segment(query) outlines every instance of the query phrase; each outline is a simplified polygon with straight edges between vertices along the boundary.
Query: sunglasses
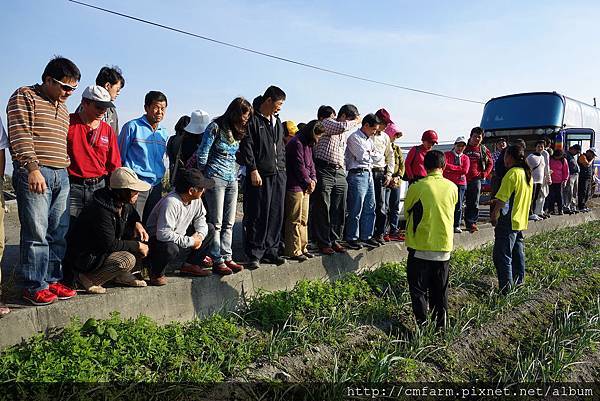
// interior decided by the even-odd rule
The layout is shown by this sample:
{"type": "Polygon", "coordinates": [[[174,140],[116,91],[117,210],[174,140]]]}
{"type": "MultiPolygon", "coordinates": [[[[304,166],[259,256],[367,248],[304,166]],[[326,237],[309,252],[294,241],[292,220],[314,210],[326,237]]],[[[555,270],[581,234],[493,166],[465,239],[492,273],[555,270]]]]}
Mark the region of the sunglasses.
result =
{"type": "Polygon", "coordinates": [[[73,86],[65,83],[61,81],[54,78],[52,78],[54,82],[58,83],[63,91],[74,91],[77,89],[77,85],[73,86]]]}

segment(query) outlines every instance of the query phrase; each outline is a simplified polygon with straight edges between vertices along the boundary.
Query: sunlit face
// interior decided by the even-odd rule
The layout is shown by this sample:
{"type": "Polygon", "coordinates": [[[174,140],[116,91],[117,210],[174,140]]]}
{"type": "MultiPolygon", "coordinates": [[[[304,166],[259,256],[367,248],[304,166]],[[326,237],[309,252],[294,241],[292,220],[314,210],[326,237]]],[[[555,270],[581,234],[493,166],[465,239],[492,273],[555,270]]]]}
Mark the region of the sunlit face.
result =
{"type": "Polygon", "coordinates": [[[432,149],[435,144],[435,143],[431,141],[425,140],[424,142],[423,140],[423,145],[426,150],[428,150],[432,149]]]}
{"type": "Polygon", "coordinates": [[[200,188],[192,187],[188,190],[188,193],[190,196],[192,200],[200,199],[204,192],[204,188],[200,188]]]}
{"type": "Polygon", "coordinates": [[[454,147],[457,154],[462,154],[466,146],[466,144],[462,142],[458,142],[460,143],[456,143],[454,147]]]}
{"type": "Polygon", "coordinates": [[[545,148],[543,144],[537,144],[536,147],[536,152],[542,152],[545,148]]]}
{"type": "Polygon", "coordinates": [[[84,100],[82,103],[83,113],[87,119],[93,121],[102,119],[107,110],[106,108],[98,106],[97,102],[92,101],[88,101],[84,100]]]}
{"type": "Polygon", "coordinates": [[[475,133],[471,134],[470,139],[470,144],[473,146],[479,146],[482,142],[483,138],[482,134],[477,132],[478,133],[475,133]]]}
{"type": "Polygon", "coordinates": [[[111,83],[106,83],[104,87],[109,93],[111,97],[111,100],[114,101],[118,96],[119,95],[122,88],[122,83],[123,82],[119,81],[113,85],[109,84],[111,83]]]}
{"type": "Polygon", "coordinates": [[[165,116],[166,112],[167,105],[165,101],[154,101],[149,105],[145,107],[146,114],[148,121],[152,124],[156,124],[163,120],[164,116],[165,116]]]}
{"type": "Polygon", "coordinates": [[[138,199],[139,193],[138,191],[131,190],[131,193],[130,204],[134,204],[136,203],[138,199]]]}
{"type": "Polygon", "coordinates": [[[378,125],[376,124],[372,126],[366,124],[362,126],[361,130],[369,137],[375,134],[378,130],[378,125]]]}
{"type": "Polygon", "coordinates": [[[507,147],[507,143],[505,141],[501,141],[496,144],[496,149],[500,151],[506,148],[507,147]]]}
{"type": "Polygon", "coordinates": [[[245,126],[246,126],[250,118],[251,113],[249,112],[251,111],[248,111],[241,115],[242,125],[245,126]]]}
{"type": "Polygon", "coordinates": [[[50,77],[46,77],[46,93],[50,98],[51,100],[56,101],[61,103],[65,103],[70,95],[77,89],[78,82],[76,79],[64,77],[63,79],[59,80],[50,77]]]}

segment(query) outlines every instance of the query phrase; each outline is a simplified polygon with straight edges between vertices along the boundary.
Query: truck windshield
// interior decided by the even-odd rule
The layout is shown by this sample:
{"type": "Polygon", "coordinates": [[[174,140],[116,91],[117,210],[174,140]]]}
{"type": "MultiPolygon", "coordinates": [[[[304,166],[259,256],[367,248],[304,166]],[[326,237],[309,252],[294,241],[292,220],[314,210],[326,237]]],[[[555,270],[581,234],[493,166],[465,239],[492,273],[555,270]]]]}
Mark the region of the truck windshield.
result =
{"type": "Polygon", "coordinates": [[[541,128],[554,127],[561,127],[563,122],[564,106],[562,98],[558,94],[544,93],[538,94],[528,94],[509,96],[490,100],[485,106],[480,127],[487,131],[509,129],[541,128]]]}

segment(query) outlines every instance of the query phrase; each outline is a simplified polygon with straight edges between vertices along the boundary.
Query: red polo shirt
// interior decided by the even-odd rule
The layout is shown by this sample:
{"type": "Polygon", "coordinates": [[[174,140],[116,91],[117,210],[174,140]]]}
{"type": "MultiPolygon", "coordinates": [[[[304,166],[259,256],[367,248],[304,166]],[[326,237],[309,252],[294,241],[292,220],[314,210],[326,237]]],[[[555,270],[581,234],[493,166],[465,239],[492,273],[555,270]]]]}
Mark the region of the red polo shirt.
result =
{"type": "Polygon", "coordinates": [[[121,160],[115,132],[106,122],[101,121],[99,127],[93,130],[88,126],[82,122],[78,113],[72,113],[70,116],[70,122],[67,139],[67,151],[71,161],[68,171],[69,175],[81,178],[94,178],[108,175],[117,168],[121,166],[121,160]]]}

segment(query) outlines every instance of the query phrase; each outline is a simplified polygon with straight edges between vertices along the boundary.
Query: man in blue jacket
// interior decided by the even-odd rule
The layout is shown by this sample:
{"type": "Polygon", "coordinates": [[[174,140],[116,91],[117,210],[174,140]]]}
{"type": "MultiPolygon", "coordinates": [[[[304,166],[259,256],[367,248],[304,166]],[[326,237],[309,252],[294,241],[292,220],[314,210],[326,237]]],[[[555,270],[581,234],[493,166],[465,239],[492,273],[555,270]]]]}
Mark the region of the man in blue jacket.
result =
{"type": "Polygon", "coordinates": [[[271,85],[263,95],[256,98],[253,105],[254,113],[248,124],[247,134],[240,144],[239,163],[247,168],[244,198],[244,216],[243,223],[245,238],[245,247],[249,262],[248,268],[252,269],[259,268],[261,260],[267,263],[282,264],[286,261],[279,256],[279,247],[281,240],[281,228],[283,223],[286,180],[284,134],[283,126],[278,114],[286,98],[284,91],[277,87],[271,85]]]}
{"type": "Polygon", "coordinates": [[[163,93],[156,91],[149,91],[145,97],[145,113],[142,117],[127,122],[121,130],[118,140],[120,150],[122,165],[131,168],[140,179],[150,184],[152,189],[140,193],[136,205],[136,209],[141,217],[144,225],[153,208],[162,197],[162,179],[165,173],[164,157],[168,135],[167,130],[159,125],[165,116],[167,105],[167,98],[163,93]]]}

